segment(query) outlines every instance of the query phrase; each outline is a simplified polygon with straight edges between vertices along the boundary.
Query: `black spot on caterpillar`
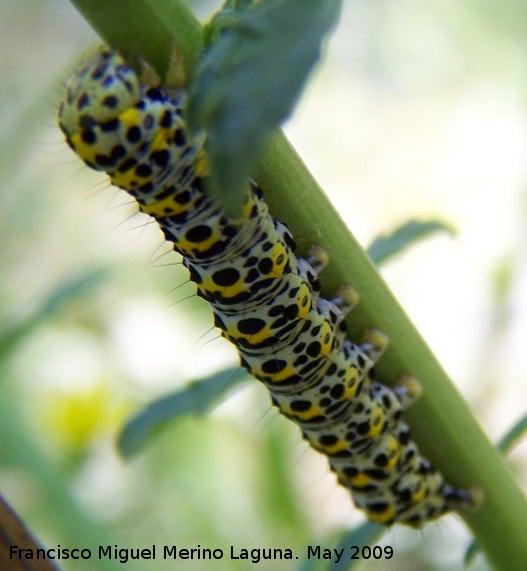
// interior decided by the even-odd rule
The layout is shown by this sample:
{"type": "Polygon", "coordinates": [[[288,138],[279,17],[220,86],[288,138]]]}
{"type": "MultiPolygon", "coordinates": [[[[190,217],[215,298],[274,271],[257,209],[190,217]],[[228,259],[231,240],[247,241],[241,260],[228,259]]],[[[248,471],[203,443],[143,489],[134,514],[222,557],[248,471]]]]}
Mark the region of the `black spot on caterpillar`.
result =
{"type": "Polygon", "coordinates": [[[113,183],[135,197],[141,211],[155,218],[166,238],[181,255],[200,296],[212,306],[216,328],[238,349],[242,365],[269,388],[274,406],[299,426],[311,446],[326,456],[340,483],[351,491],[355,503],[373,521],[386,524],[397,522],[419,527],[449,511],[474,506],[478,499],[472,492],[455,489],[420,454],[402,417],[403,411],[421,394],[416,380],[406,376],[392,389],[370,378],[372,368],[387,346],[387,339],[381,332],[370,330],[359,345],[347,340],[345,318],[359,299],[352,287],[342,287],[330,301],[320,297],[319,274],[329,261],[323,249],[314,246],[306,258],[296,257],[294,238],[284,224],[272,218],[258,186],[251,182],[247,185],[239,214],[234,219],[223,212],[206,190],[207,165],[203,148],[204,137],[190,137],[183,118],[185,93],[142,84],[135,72],[116,52],[101,48],[90,56],[68,83],[59,108],[59,123],[70,147],[92,168],[108,173],[113,183]]]}

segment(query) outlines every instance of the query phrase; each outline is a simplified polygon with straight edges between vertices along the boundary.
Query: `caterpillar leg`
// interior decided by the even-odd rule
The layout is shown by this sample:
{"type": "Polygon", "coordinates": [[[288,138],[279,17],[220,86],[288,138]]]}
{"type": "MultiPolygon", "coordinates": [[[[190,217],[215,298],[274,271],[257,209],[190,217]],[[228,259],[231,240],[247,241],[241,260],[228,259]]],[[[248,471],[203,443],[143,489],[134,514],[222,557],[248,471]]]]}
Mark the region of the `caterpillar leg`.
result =
{"type": "Polygon", "coordinates": [[[376,329],[368,329],[364,334],[360,344],[359,348],[373,364],[377,363],[386,350],[389,344],[389,339],[384,333],[376,329]]]}
{"type": "Polygon", "coordinates": [[[370,520],[383,524],[402,523],[419,529],[428,521],[435,519],[452,510],[476,509],[482,502],[482,492],[477,488],[462,490],[455,488],[446,482],[441,474],[435,470],[429,462],[420,455],[415,444],[411,439],[409,429],[403,422],[399,422],[392,433],[384,433],[382,437],[373,442],[373,446],[356,453],[353,460],[333,457],[330,462],[340,482],[351,490],[355,504],[366,512],[370,520]]]}
{"type": "Polygon", "coordinates": [[[356,308],[360,301],[360,297],[358,293],[350,286],[342,286],[335,294],[335,295],[331,300],[340,310],[343,314],[347,315],[356,308]]]}
{"type": "Polygon", "coordinates": [[[404,375],[398,379],[392,389],[397,396],[401,404],[403,410],[407,409],[421,397],[423,390],[418,380],[414,377],[410,375],[404,375]]]}
{"type": "Polygon", "coordinates": [[[317,245],[313,245],[310,249],[305,259],[314,271],[317,277],[329,263],[329,255],[325,249],[317,245]]]}
{"type": "MultiPolygon", "coordinates": [[[[356,308],[360,300],[359,294],[350,286],[342,286],[331,300],[340,310],[345,316],[354,309],[356,308]]],[[[326,250],[317,245],[313,245],[310,249],[305,259],[318,278],[320,274],[329,263],[329,256],[326,250]]]]}
{"type": "Polygon", "coordinates": [[[482,489],[476,486],[466,489],[458,489],[447,483],[441,474],[432,467],[429,462],[421,457],[416,456],[415,467],[400,478],[393,487],[397,500],[396,521],[409,525],[417,529],[422,527],[426,522],[437,518],[444,514],[454,510],[468,510],[473,511],[482,505],[483,497],[482,489]]]}
{"type": "Polygon", "coordinates": [[[465,490],[456,489],[449,484],[445,483],[442,490],[446,503],[446,507],[445,511],[460,510],[468,510],[473,511],[477,510],[483,503],[484,495],[482,488],[478,486],[473,486],[465,490]]]}
{"type": "Polygon", "coordinates": [[[336,293],[334,297],[329,300],[322,298],[317,298],[316,305],[317,311],[326,316],[332,324],[339,347],[343,346],[347,333],[346,316],[356,307],[359,301],[359,297],[356,291],[352,288],[348,286],[342,286],[336,293]]]}

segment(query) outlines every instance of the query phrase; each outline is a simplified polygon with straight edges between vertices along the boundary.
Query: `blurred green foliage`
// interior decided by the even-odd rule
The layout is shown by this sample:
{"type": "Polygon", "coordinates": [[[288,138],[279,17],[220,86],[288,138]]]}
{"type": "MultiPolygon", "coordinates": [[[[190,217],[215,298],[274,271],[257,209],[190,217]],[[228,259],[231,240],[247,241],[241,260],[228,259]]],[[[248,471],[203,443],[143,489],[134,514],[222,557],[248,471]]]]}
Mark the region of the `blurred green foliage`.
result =
{"type": "MultiPolygon", "coordinates": [[[[315,488],[326,472],[308,458],[296,431],[272,412],[265,391],[256,385],[228,401],[210,418],[183,418],[173,421],[138,458],[124,465],[116,453],[116,440],[125,418],[174,386],[181,386],[197,374],[192,369],[204,354],[215,353],[220,344],[211,341],[200,351],[197,332],[194,351],[180,365],[181,375],[156,373],[151,387],[142,374],[123,363],[122,339],[128,313],[141,308],[162,308],[176,327],[202,333],[211,327],[210,316],[197,302],[175,257],[167,253],[168,267],[154,270],[148,262],[162,242],[152,227],[138,233],[130,228],[145,222],[138,218],[117,227],[135,211],[97,176],[83,170],[65,147],[56,128],[54,112],[61,86],[78,52],[96,38],[65,0],[25,0],[0,5],[3,86],[0,92],[0,159],[2,210],[0,214],[0,304],[1,328],[0,485],[4,494],[46,545],[79,546],[118,545],[128,547],[159,545],[237,547],[289,547],[300,555],[313,540],[332,547],[346,519],[327,516],[324,493],[315,488]],[[73,412],[65,431],[84,425],[74,451],[66,444],[72,437],[52,429],[49,413],[56,405],[73,412]],[[94,398],[103,385],[110,408],[94,398]],[[80,395],[97,410],[76,407],[80,395]],[[123,410],[114,417],[113,402],[123,410]],[[111,419],[102,423],[102,411],[111,419]]],[[[337,53],[372,92],[413,99],[431,91],[444,98],[464,84],[490,83],[520,102],[516,105],[525,113],[525,8],[519,0],[508,2],[410,2],[400,3],[349,1],[343,22],[361,22],[365,25],[335,39],[336,45],[352,45],[337,53]]],[[[453,537],[440,523],[417,538],[398,528],[382,539],[396,551],[389,569],[458,569],[460,558],[444,560],[445,551],[453,550],[453,537]],[[424,550],[423,542],[436,547],[424,550]]],[[[499,307],[501,318],[481,344],[482,359],[507,327],[514,279],[524,269],[522,252],[507,261],[507,285],[488,300],[490,309],[499,307]]],[[[122,569],[118,561],[91,561],[84,564],[61,562],[64,570],[122,569]]],[[[216,571],[253,569],[250,563],[226,559],[213,563],[216,571]]],[[[484,377],[477,396],[487,411],[493,378],[484,377]]],[[[294,569],[303,562],[263,561],[258,569],[294,569]]],[[[385,563],[369,560],[359,568],[369,571],[387,568],[385,563]]],[[[155,569],[174,569],[174,562],[156,561],[155,569]]],[[[201,2],[197,9],[207,15],[216,4],[201,2]]],[[[185,562],[187,570],[203,569],[203,561],[185,562]]],[[[129,562],[128,569],[149,569],[148,563],[129,562]]],[[[486,570],[485,563],[477,558],[471,569],[486,570]]],[[[174,335],[174,352],[181,340],[174,335]]],[[[391,227],[379,221],[378,230],[391,227]]]]}

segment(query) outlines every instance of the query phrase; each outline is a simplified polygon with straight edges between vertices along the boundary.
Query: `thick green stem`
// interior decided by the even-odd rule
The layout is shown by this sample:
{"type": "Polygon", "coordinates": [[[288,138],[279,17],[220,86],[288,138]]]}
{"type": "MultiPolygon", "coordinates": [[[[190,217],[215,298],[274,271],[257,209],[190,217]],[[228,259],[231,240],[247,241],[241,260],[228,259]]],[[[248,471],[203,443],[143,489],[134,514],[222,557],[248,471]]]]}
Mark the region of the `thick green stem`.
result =
{"type": "Polygon", "coordinates": [[[185,5],[175,0],[135,0],[131,1],[115,0],[71,0],[72,4],[77,8],[108,45],[119,48],[123,55],[130,61],[135,62],[137,57],[143,58],[155,67],[161,77],[165,77],[169,69],[170,59],[174,49],[178,50],[186,71],[190,75],[203,49],[202,26],[185,5]]]}
{"type": "Polygon", "coordinates": [[[489,441],[464,401],[363,250],[355,240],[291,146],[282,134],[277,134],[271,141],[263,158],[258,178],[272,212],[276,217],[287,221],[294,235],[303,236],[302,242],[317,242],[327,249],[332,260],[327,278],[323,276],[324,289],[328,292],[335,291],[340,285],[350,283],[360,294],[362,301],[349,320],[351,336],[358,339],[366,327],[375,327],[387,333],[391,346],[376,367],[379,378],[388,383],[409,372],[420,380],[425,394],[406,414],[414,436],[421,449],[447,477],[451,482],[464,487],[477,484],[483,488],[485,496],[482,508],[476,513],[461,513],[496,570],[520,569],[519,562],[527,562],[527,544],[523,538],[527,523],[527,502],[500,454],[489,441]]]}
{"type": "MultiPolygon", "coordinates": [[[[415,439],[423,451],[454,485],[465,487],[476,484],[484,489],[485,499],[482,508],[476,513],[461,514],[479,542],[495,569],[509,571],[520,568],[527,560],[527,543],[523,537],[527,526],[527,502],[502,458],[486,437],[464,401],[391,293],[363,250],[355,240],[293,149],[281,133],[276,133],[269,142],[256,175],[274,216],[286,222],[296,236],[303,236],[303,242],[320,243],[332,256],[331,271],[322,276],[325,292],[335,291],[341,284],[351,284],[360,294],[362,302],[349,321],[352,336],[358,339],[365,328],[374,327],[384,331],[390,338],[391,346],[376,368],[381,380],[390,383],[404,373],[410,373],[421,381],[425,394],[407,415],[415,439]]],[[[184,57],[185,66],[189,76],[201,52],[201,27],[185,7],[178,2],[167,0],[138,0],[128,3],[111,0],[72,0],[100,35],[111,44],[135,55],[143,55],[162,75],[167,69],[168,55],[175,41],[184,57]]]]}

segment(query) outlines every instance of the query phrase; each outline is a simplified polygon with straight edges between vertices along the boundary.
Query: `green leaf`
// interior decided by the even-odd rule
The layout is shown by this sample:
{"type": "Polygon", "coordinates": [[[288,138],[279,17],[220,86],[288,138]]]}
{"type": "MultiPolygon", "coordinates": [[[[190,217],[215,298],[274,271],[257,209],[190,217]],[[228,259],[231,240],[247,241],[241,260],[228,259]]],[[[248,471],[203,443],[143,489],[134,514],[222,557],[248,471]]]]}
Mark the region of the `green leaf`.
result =
{"type": "Polygon", "coordinates": [[[351,530],[343,535],[339,541],[335,549],[339,550],[343,550],[344,555],[338,563],[332,563],[329,567],[329,571],[346,571],[351,569],[355,569],[364,562],[362,558],[356,559],[349,559],[352,552],[351,548],[356,546],[360,549],[365,546],[373,545],[388,529],[387,527],[369,522],[366,522],[357,528],[351,530]]]}
{"type": "Polygon", "coordinates": [[[517,421],[498,442],[496,446],[501,453],[505,456],[509,453],[513,446],[517,444],[527,431],[527,413],[517,421]]]}
{"type": "Polygon", "coordinates": [[[388,235],[382,235],[375,239],[367,250],[368,255],[377,266],[383,263],[389,258],[402,251],[414,243],[425,238],[434,233],[445,231],[453,235],[455,232],[450,226],[443,222],[436,220],[423,221],[411,220],[401,226],[388,235]]]}
{"type": "Polygon", "coordinates": [[[243,369],[236,367],[224,370],[207,378],[191,382],[186,388],[152,402],[125,425],[118,438],[118,448],[123,457],[129,457],[138,452],[151,436],[169,421],[181,416],[188,415],[201,416],[224,399],[233,387],[247,380],[248,376],[243,369]]]}
{"type": "Polygon", "coordinates": [[[249,7],[255,3],[255,0],[226,0],[226,1],[218,12],[214,15],[212,19],[204,25],[203,32],[203,36],[206,48],[220,39],[222,31],[236,25],[236,18],[249,7]]]}
{"type": "Polygon", "coordinates": [[[272,0],[257,3],[239,14],[234,13],[225,22],[219,41],[212,46],[199,64],[196,80],[191,87],[187,117],[193,129],[204,128],[209,136],[207,149],[210,161],[213,189],[217,193],[222,204],[231,214],[236,211],[246,179],[254,165],[267,135],[288,116],[313,66],[319,58],[322,40],[338,17],[341,0],[272,0]]]}
{"type": "Polygon", "coordinates": [[[19,323],[15,324],[4,331],[0,333],[0,360],[10,353],[19,341],[32,332],[42,323],[52,316],[61,306],[69,301],[79,297],[99,284],[102,280],[106,278],[108,273],[106,269],[102,268],[97,268],[89,271],[79,277],[73,278],[63,284],[58,285],[32,314],[19,323]]]}
{"type": "Polygon", "coordinates": [[[259,0],[226,0],[224,8],[239,12],[244,10],[249,6],[256,3],[259,0]]]}
{"type": "Polygon", "coordinates": [[[470,544],[465,553],[463,561],[465,567],[468,567],[472,562],[474,558],[477,554],[481,552],[481,548],[478,542],[474,538],[470,544]]]}

